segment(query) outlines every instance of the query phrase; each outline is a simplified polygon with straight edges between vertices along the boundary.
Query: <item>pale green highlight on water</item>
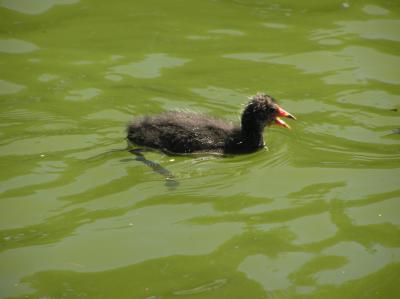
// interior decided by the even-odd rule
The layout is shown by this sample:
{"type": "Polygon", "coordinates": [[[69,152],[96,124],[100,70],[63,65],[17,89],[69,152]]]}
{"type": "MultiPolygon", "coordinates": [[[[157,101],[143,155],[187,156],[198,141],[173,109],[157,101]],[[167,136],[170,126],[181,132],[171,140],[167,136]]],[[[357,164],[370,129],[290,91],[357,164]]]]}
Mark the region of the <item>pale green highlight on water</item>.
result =
{"type": "Polygon", "coordinates": [[[400,67],[400,3],[394,0],[348,1],[237,0],[171,1],[152,0],[118,1],[88,0],[0,0],[0,298],[124,298],[147,299],[197,298],[285,298],[290,299],[345,298],[398,299],[400,292],[400,67]],[[161,165],[174,174],[180,185],[168,188],[164,178],[123,150],[126,146],[125,126],[134,117],[176,109],[190,110],[237,122],[248,96],[263,90],[278,99],[282,107],[297,117],[290,131],[275,127],[265,130],[266,149],[250,155],[221,158],[209,156],[173,157],[157,152],[146,153],[146,158],[161,165]]]}

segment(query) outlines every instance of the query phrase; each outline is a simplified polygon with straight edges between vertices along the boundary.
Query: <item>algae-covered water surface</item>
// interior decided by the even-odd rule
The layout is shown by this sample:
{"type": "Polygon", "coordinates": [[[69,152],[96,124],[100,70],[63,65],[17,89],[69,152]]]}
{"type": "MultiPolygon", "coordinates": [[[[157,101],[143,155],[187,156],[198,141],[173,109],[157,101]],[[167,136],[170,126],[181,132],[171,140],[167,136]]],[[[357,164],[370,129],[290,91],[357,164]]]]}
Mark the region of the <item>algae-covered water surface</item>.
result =
{"type": "Polygon", "coordinates": [[[400,29],[400,3],[396,1],[372,1],[208,0],[203,1],[163,0],[106,1],[100,0],[0,0],[0,298],[132,298],[137,299],[208,298],[310,298],[398,298],[400,291],[400,29]],[[284,108],[297,117],[290,131],[279,127],[268,128],[264,135],[268,148],[251,154],[226,157],[204,156],[169,156],[158,151],[146,153],[146,158],[173,173],[179,185],[169,186],[161,175],[126,151],[125,125],[135,117],[178,108],[207,114],[237,123],[246,98],[260,91],[273,95],[284,108]]]}

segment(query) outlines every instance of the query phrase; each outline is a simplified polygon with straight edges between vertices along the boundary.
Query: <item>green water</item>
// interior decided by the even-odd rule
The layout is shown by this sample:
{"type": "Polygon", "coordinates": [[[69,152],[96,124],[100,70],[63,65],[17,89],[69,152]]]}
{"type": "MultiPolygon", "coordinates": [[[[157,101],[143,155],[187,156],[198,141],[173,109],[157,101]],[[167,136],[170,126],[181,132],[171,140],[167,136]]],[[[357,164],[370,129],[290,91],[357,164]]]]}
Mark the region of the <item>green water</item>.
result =
{"type": "Polygon", "coordinates": [[[400,298],[400,136],[397,131],[400,126],[400,3],[394,0],[349,1],[229,0],[199,1],[167,0],[104,1],[96,0],[0,0],[0,298],[132,298],[137,299],[204,298],[400,298]],[[275,127],[267,130],[265,136],[269,149],[248,155],[227,158],[209,157],[171,157],[155,151],[145,157],[172,171],[181,185],[174,188],[166,186],[163,177],[124,151],[110,152],[125,147],[125,124],[135,116],[157,113],[174,108],[189,109],[236,121],[246,97],[262,90],[279,99],[282,107],[298,117],[291,131],[275,127]]]}

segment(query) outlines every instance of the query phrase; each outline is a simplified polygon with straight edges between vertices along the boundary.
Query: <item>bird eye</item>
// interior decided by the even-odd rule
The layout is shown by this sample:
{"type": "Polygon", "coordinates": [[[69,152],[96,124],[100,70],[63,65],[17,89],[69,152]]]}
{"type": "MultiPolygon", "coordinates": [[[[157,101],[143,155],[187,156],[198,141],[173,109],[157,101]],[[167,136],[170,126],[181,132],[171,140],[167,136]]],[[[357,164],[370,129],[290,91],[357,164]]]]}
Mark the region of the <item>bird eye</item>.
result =
{"type": "Polygon", "coordinates": [[[272,106],[270,108],[269,106],[268,112],[272,114],[273,114],[277,113],[278,109],[276,107],[272,106]]]}

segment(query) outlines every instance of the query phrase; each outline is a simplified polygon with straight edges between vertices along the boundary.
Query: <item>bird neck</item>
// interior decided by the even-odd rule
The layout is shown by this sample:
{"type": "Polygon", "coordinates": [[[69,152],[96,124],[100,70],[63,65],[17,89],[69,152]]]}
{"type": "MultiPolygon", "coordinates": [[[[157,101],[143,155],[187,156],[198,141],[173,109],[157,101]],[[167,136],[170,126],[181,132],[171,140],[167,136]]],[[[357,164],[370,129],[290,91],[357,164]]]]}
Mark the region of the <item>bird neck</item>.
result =
{"type": "Polygon", "coordinates": [[[258,130],[256,131],[244,129],[242,128],[241,132],[242,142],[248,146],[254,148],[260,148],[264,146],[263,132],[262,130],[258,130]]]}
{"type": "Polygon", "coordinates": [[[243,113],[242,117],[241,126],[241,135],[244,143],[252,147],[259,148],[264,146],[263,133],[265,126],[265,124],[252,117],[252,115],[243,113]]]}

